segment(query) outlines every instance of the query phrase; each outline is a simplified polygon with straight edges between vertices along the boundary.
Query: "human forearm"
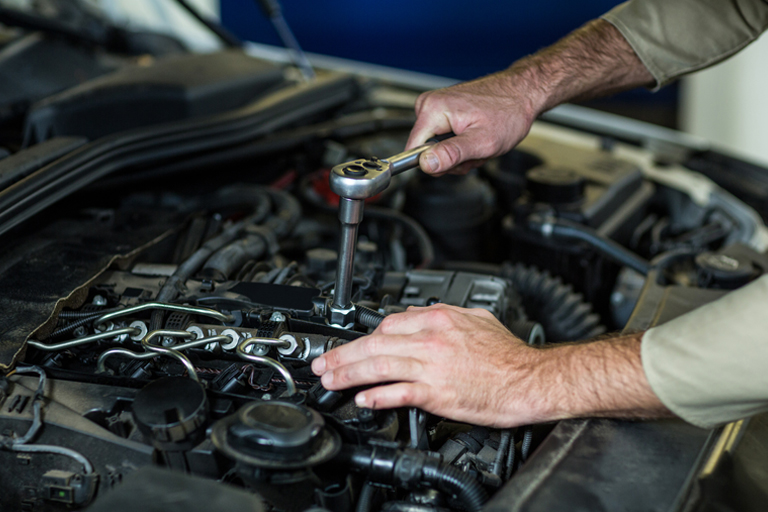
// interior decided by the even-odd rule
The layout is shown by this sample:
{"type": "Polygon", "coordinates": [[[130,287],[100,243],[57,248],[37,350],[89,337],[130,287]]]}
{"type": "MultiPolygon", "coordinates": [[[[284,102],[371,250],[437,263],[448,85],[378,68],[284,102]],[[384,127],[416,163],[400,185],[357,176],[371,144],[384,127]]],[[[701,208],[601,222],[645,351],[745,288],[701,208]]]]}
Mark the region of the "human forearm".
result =
{"type": "Polygon", "coordinates": [[[647,86],[653,83],[653,77],[640,60],[624,37],[614,26],[604,20],[598,19],[590,22],[571,33],[553,45],[518,61],[503,73],[509,74],[511,80],[521,80],[525,82],[525,87],[535,92],[537,115],[561,103],[597,97],[640,86],[647,86]]]}
{"type": "Polygon", "coordinates": [[[651,418],[672,415],[653,392],[644,373],[641,360],[641,333],[593,342],[570,344],[540,349],[540,362],[538,374],[533,377],[536,381],[554,383],[548,386],[547,399],[542,405],[541,416],[549,420],[580,417],[651,418]]]}
{"type": "Polygon", "coordinates": [[[457,136],[447,140],[422,153],[420,163],[422,170],[436,176],[447,172],[462,173],[486,159],[502,155],[510,150],[526,136],[533,122],[539,114],[563,102],[602,95],[620,90],[653,83],[653,78],[640,61],[618,30],[604,20],[596,20],[575,31],[554,45],[517,62],[505,70],[480,79],[425,93],[418,98],[415,107],[417,119],[407,144],[409,148],[419,145],[434,135],[453,131],[457,136]]]}

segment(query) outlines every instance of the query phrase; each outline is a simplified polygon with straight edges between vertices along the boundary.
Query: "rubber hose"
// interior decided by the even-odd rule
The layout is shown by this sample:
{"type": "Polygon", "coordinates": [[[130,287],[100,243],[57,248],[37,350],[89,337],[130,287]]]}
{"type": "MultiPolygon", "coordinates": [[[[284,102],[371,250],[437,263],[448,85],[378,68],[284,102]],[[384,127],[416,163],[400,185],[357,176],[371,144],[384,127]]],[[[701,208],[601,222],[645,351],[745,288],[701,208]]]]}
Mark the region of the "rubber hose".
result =
{"type": "Polygon", "coordinates": [[[374,495],[376,489],[370,482],[366,481],[363,486],[357,503],[356,505],[355,512],[370,512],[372,505],[374,495]]]}
{"type": "Polygon", "coordinates": [[[366,206],[365,215],[371,218],[378,218],[392,220],[402,225],[406,228],[415,236],[422,260],[417,268],[421,269],[430,267],[434,261],[435,257],[434,247],[431,239],[425,229],[414,219],[393,209],[384,208],[373,206],[366,206]]]}
{"type": "Polygon", "coordinates": [[[533,267],[516,264],[505,263],[500,270],[500,275],[510,280],[517,291],[522,297],[525,311],[531,317],[542,324],[548,342],[572,341],[595,337],[606,332],[606,328],[600,323],[600,317],[593,312],[592,305],[584,301],[582,296],[574,291],[572,287],[563,283],[561,279],[533,267]]]}
{"type": "Polygon", "coordinates": [[[436,467],[428,465],[424,467],[424,480],[432,484],[440,491],[457,497],[469,512],[479,512],[488,499],[487,494],[482,486],[475,478],[453,466],[442,463],[436,467]]]}
{"type": "MultiPolygon", "coordinates": [[[[364,217],[384,219],[400,223],[404,227],[410,231],[415,237],[420,252],[421,260],[417,268],[429,268],[435,260],[435,252],[433,243],[429,235],[419,223],[411,217],[393,209],[389,208],[371,205],[366,205],[365,210],[364,217]]],[[[331,207],[320,200],[312,194],[309,180],[303,180],[300,186],[302,197],[320,210],[330,213],[335,213],[337,209],[331,207]]]]}
{"type": "Polygon", "coordinates": [[[594,229],[559,218],[550,218],[544,219],[537,216],[532,216],[527,223],[530,228],[547,236],[569,240],[579,240],[587,243],[608,258],[622,265],[632,268],[643,275],[647,275],[652,265],[646,260],[612,240],[597,233],[594,229]]]}
{"type": "Polygon", "coordinates": [[[521,448],[521,463],[526,462],[530,454],[530,450],[532,445],[533,435],[533,427],[528,427],[525,431],[523,437],[521,448]]]}
{"type": "Polygon", "coordinates": [[[509,480],[511,477],[514,470],[516,450],[516,447],[513,440],[511,444],[506,460],[506,466],[504,476],[504,480],[509,480]]]}
{"type": "Polygon", "coordinates": [[[232,242],[223,247],[213,254],[205,263],[203,267],[203,274],[207,277],[211,278],[217,281],[225,281],[236,271],[250,260],[259,258],[266,252],[267,246],[263,238],[258,235],[249,235],[232,242]]]}
{"type": "MultiPolygon", "coordinates": [[[[510,448],[511,434],[511,430],[506,430],[502,431],[499,447],[493,464],[493,473],[503,479],[503,462],[506,458],[507,453],[510,448]]],[[[514,445],[510,449],[514,450],[514,445]]]]}
{"type": "Polygon", "coordinates": [[[373,329],[377,328],[385,318],[385,316],[378,312],[370,308],[356,304],[355,307],[355,321],[360,324],[373,329]]]}
{"type": "MultiPolygon", "coordinates": [[[[190,276],[199,270],[209,258],[214,253],[239,236],[248,225],[256,224],[262,221],[269,211],[269,200],[273,195],[269,189],[254,189],[254,195],[256,199],[254,213],[245,219],[236,223],[223,231],[223,232],[207,241],[185,261],[177,268],[173,275],[167,279],[156,297],[156,302],[170,302],[178,296],[179,290],[190,276]]],[[[159,329],[162,325],[164,315],[163,311],[156,311],[151,314],[150,330],[159,329]]],[[[280,193],[273,196],[282,198],[280,193]]],[[[296,206],[299,210],[300,217],[300,206],[296,206]]],[[[293,200],[298,205],[298,201],[293,200]]]]}

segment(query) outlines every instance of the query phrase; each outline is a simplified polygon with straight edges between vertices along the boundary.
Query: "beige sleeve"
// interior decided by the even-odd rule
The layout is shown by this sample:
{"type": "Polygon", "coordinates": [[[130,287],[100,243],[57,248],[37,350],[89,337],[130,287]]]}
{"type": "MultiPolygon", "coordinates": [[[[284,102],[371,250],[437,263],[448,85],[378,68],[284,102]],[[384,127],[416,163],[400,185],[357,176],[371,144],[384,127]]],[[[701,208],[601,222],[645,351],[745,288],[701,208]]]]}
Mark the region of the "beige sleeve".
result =
{"type": "Polygon", "coordinates": [[[601,17],[616,27],[627,40],[646,67],[656,80],[656,89],[683,75],[715,64],[734,54],[756,39],[768,26],[768,0],[631,0],[617,6],[601,17]]]}
{"type": "Polygon", "coordinates": [[[644,371],[654,392],[671,411],[692,424],[708,428],[768,410],[768,274],[746,286],[730,293],[717,300],[646,332],[641,342],[641,355],[644,371]]]}

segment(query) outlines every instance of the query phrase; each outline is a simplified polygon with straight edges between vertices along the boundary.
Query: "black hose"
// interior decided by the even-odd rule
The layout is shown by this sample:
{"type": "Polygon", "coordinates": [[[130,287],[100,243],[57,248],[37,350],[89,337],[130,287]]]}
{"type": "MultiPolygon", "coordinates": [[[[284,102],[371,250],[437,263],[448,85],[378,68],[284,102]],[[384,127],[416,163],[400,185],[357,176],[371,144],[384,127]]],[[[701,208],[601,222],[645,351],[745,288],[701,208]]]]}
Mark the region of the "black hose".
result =
{"type": "Polygon", "coordinates": [[[527,461],[528,457],[529,457],[533,439],[533,427],[529,425],[524,432],[523,439],[521,445],[521,464],[527,461]]]}
{"type": "Polygon", "coordinates": [[[456,497],[465,507],[468,512],[480,512],[488,498],[487,494],[482,486],[475,478],[453,466],[442,463],[436,466],[426,465],[423,470],[424,481],[432,484],[440,491],[456,497]]]}
{"type": "Polygon", "coordinates": [[[376,489],[370,482],[366,481],[363,486],[361,490],[359,498],[356,505],[355,512],[370,512],[372,505],[374,495],[376,489]]]}
{"type": "MultiPolygon", "coordinates": [[[[234,224],[218,235],[208,240],[184,262],[178,266],[174,274],[167,279],[155,300],[159,302],[169,302],[177,297],[184,284],[194,273],[198,271],[213,254],[237,238],[248,226],[260,223],[269,212],[267,197],[280,197],[282,203],[290,202],[268,189],[258,189],[254,191],[255,205],[254,213],[245,219],[234,224]]],[[[151,317],[150,330],[155,330],[161,328],[164,315],[163,311],[154,311],[151,317]]],[[[285,211],[291,223],[295,214],[293,210],[297,207],[290,203],[290,210],[285,211]]],[[[294,198],[294,203],[299,204],[294,198]]]]}
{"type": "MultiPolygon", "coordinates": [[[[414,235],[421,257],[421,261],[416,268],[429,268],[435,260],[435,253],[434,246],[431,239],[425,229],[414,219],[394,209],[370,205],[366,205],[364,214],[364,218],[375,218],[389,220],[399,223],[414,235]]],[[[331,207],[311,192],[309,180],[303,180],[300,187],[301,196],[313,205],[321,210],[330,213],[338,211],[331,207]]]]}
{"type": "Polygon", "coordinates": [[[227,280],[233,273],[239,269],[246,263],[251,260],[260,258],[267,250],[267,245],[263,237],[258,235],[248,235],[226,245],[213,254],[205,263],[202,270],[204,277],[213,279],[220,282],[227,280]]]}
{"type": "Polygon", "coordinates": [[[360,324],[373,329],[377,328],[381,323],[385,317],[384,315],[368,307],[357,304],[355,306],[355,321],[360,324]]]}
{"type": "MultiPolygon", "coordinates": [[[[503,461],[508,458],[507,453],[510,449],[510,448],[512,434],[511,430],[502,430],[500,442],[494,462],[492,470],[494,474],[503,479],[504,471],[503,461]]],[[[512,445],[511,449],[514,450],[514,445],[512,445]]]]}
{"type": "Polygon", "coordinates": [[[509,279],[522,298],[526,313],[542,325],[548,342],[573,341],[595,337],[606,332],[606,328],[601,324],[599,316],[593,312],[592,305],[584,301],[582,295],[575,292],[571,286],[564,284],[560,278],[554,277],[534,267],[529,267],[519,264],[504,263],[497,274],[509,279]]]}
{"type": "Polygon", "coordinates": [[[511,477],[514,470],[516,450],[515,442],[513,441],[508,452],[506,460],[506,466],[504,474],[504,480],[509,480],[511,477]]]}
{"type": "Polygon", "coordinates": [[[533,230],[541,233],[546,237],[551,237],[569,240],[576,240],[585,242],[608,258],[622,265],[632,268],[643,275],[647,275],[651,267],[650,263],[633,252],[617,243],[601,235],[591,228],[562,219],[553,217],[544,218],[533,214],[528,220],[528,226],[533,230]]]}
{"type": "Polygon", "coordinates": [[[417,268],[429,268],[434,261],[435,257],[434,247],[430,237],[424,228],[414,219],[393,209],[370,206],[366,206],[365,215],[371,218],[376,218],[390,220],[398,223],[409,230],[414,235],[422,259],[417,268]]]}

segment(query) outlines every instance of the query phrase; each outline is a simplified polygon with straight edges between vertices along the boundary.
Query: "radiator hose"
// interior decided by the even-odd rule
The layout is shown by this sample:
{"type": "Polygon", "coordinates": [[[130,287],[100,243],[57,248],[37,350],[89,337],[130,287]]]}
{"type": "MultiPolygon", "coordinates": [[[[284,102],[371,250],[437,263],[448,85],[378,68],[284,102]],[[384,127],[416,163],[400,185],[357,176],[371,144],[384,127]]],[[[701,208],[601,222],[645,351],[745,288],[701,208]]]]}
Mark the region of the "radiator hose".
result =
{"type": "Polygon", "coordinates": [[[415,489],[424,485],[438,490],[457,499],[468,512],[479,512],[488,499],[487,494],[482,486],[474,477],[423,452],[411,449],[401,449],[390,443],[375,442],[365,446],[344,445],[336,461],[343,463],[356,472],[364,474],[369,482],[392,486],[407,490],[415,489]]]}

